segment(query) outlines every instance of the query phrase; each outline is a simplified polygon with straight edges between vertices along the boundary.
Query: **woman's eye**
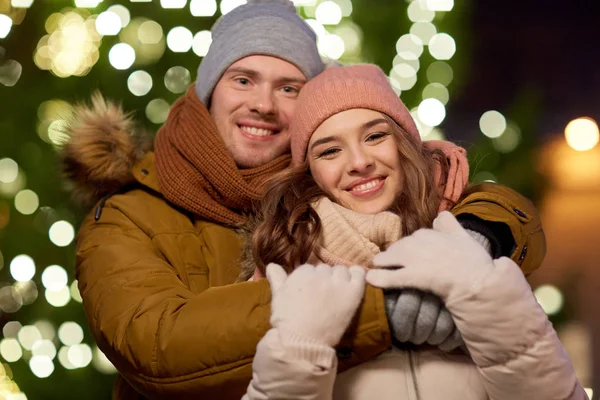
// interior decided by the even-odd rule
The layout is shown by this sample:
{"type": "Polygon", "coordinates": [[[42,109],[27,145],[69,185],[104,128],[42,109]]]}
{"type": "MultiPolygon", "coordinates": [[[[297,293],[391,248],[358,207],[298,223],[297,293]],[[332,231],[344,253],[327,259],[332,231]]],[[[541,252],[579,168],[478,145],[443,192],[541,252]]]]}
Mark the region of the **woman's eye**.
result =
{"type": "Polygon", "coordinates": [[[376,141],[385,137],[389,135],[389,133],[385,132],[379,132],[371,134],[367,137],[367,141],[376,141]]]}
{"type": "Polygon", "coordinates": [[[333,156],[339,152],[341,150],[337,148],[331,148],[321,152],[318,156],[318,158],[329,158],[333,156]]]}

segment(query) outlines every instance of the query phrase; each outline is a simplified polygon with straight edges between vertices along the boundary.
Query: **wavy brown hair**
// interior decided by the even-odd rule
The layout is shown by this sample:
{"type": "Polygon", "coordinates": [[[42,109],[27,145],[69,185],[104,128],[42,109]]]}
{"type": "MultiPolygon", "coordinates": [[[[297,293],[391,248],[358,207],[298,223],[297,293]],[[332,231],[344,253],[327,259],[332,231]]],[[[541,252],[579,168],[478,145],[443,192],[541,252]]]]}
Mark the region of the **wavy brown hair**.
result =
{"type": "MultiPolygon", "coordinates": [[[[279,264],[288,272],[307,261],[321,233],[321,222],[311,203],[328,194],[319,187],[311,175],[307,161],[302,165],[285,170],[272,177],[269,181],[264,195],[252,218],[244,229],[246,233],[246,245],[242,260],[243,270],[239,280],[246,280],[253,274],[254,268],[258,268],[264,277],[266,265],[272,262],[279,264]]],[[[411,135],[407,134],[391,117],[383,115],[389,125],[398,148],[403,188],[389,210],[401,216],[402,220],[402,235],[408,235],[423,227],[430,227],[437,214],[442,199],[443,187],[436,186],[435,177],[436,168],[441,168],[442,175],[441,182],[446,182],[449,165],[442,151],[429,149],[411,135]]]]}

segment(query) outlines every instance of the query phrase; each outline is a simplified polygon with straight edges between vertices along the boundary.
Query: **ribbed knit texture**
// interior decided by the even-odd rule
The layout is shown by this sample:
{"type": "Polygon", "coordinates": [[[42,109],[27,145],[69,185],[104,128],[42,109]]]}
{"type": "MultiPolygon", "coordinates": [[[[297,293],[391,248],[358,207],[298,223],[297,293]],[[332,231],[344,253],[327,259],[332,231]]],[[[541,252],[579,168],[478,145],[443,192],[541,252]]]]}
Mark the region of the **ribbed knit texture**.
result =
{"type": "Polygon", "coordinates": [[[375,214],[364,214],[352,211],[324,197],[312,204],[322,223],[322,230],[320,238],[314,250],[315,255],[322,261],[330,265],[340,264],[345,265],[358,265],[370,267],[374,256],[386,248],[392,243],[400,239],[402,234],[402,222],[400,216],[391,212],[382,212],[375,214]]]}
{"type": "Polygon", "coordinates": [[[258,200],[262,196],[265,181],[275,173],[287,167],[291,161],[289,155],[282,156],[265,165],[256,168],[240,170],[226,148],[207,108],[201,103],[192,87],[171,106],[167,121],[159,131],[155,141],[155,154],[157,175],[161,192],[170,202],[207,220],[231,226],[235,225],[244,221],[243,213],[249,210],[253,200],[258,200]]]}
{"type": "MultiPolygon", "coordinates": [[[[343,111],[360,108],[378,111],[392,118],[407,134],[412,136],[420,142],[421,138],[414,121],[407,108],[393,90],[387,77],[377,65],[363,64],[353,66],[329,68],[307,83],[300,92],[297,108],[290,128],[292,161],[293,165],[301,165],[305,161],[309,141],[315,130],[328,118],[343,111]]],[[[469,168],[465,150],[448,141],[428,141],[423,144],[431,149],[439,149],[445,154],[450,166],[446,182],[442,182],[441,169],[436,170],[436,183],[445,185],[439,211],[447,210],[459,199],[468,181],[469,168]]]]}
{"type": "Polygon", "coordinates": [[[298,103],[290,129],[292,158],[295,165],[300,165],[305,161],[309,141],[315,130],[328,118],[338,113],[352,109],[361,108],[379,111],[394,119],[407,133],[420,141],[420,136],[417,128],[408,110],[392,89],[387,77],[378,66],[370,64],[363,64],[350,66],[329,68],[307,83],[299,94],[298,103]]]}
{"type": "Polygon", "coordinates": [[[199,98],[204,104],[208,105],[214,89],[220,78],[230,65],[241,59],[251,55],[263,55],[276,57],[294,64],[309,80],[321,72],[325,66],[319,54],[316,44],[316,34],[312,29],[302,18],[298,16],[294,4],[288,0],[250,0],[245,4],[237,7],[230,12],[224,15],[216,22],[211,30],[212,40],[209,50],[199,66],[196,84],[196,90],[199,98]]]}

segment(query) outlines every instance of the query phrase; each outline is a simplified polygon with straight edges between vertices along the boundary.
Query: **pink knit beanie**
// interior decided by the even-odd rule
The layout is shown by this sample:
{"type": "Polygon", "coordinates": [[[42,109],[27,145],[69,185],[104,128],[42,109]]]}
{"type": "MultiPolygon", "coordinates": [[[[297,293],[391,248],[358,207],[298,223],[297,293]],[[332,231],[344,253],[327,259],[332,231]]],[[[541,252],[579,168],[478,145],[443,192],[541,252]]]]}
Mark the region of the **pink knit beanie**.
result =
{"type": "MultiPolygon", "coordinates": [[[[389,116],[410,135],[421,141],[420,135],[413,119],[408,110],[393,90],[387,77],[378,66],[370,64],[329,68],[311,80],[303,87],[297,100],[297,107],[290,128],[292,161],[293,165],[300,165],[305,161],[308,144],[313,133],[328,118],[340,112],[352,109],[363,108],[381,112],[389,116]]],[[[443,193],[444,197],[454,202],[458,201],[468,181],[469,170],[465,149],[445,141],[428,141],[423,144],[432,149],[440,149],[447,157],[450,164],[449,176],[443,193]]],[[[443,200],[439,210],[449,209],[449,203],[443,200]]],[[[436,181],[440,183],[441,171],[437,170],[436,181]]]]}

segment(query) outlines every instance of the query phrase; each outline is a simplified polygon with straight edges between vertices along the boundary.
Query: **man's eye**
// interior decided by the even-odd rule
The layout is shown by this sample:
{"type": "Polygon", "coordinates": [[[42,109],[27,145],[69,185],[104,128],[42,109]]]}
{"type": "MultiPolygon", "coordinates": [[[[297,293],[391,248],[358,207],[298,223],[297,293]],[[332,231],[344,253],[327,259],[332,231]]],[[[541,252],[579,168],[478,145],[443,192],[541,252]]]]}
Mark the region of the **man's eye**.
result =
{"type": "Polygon", "coordinates": [[[289,93],[298,93],[299,91],[295,87],[289,86],[285,86],[283,89],[284,92],[289,93]]]}
{"type": "Polygon", "coordinates": [[[249,83],[249,80],[246,78],[238,78],[237,80],[239,84],[245,85],[249,83]]]}

